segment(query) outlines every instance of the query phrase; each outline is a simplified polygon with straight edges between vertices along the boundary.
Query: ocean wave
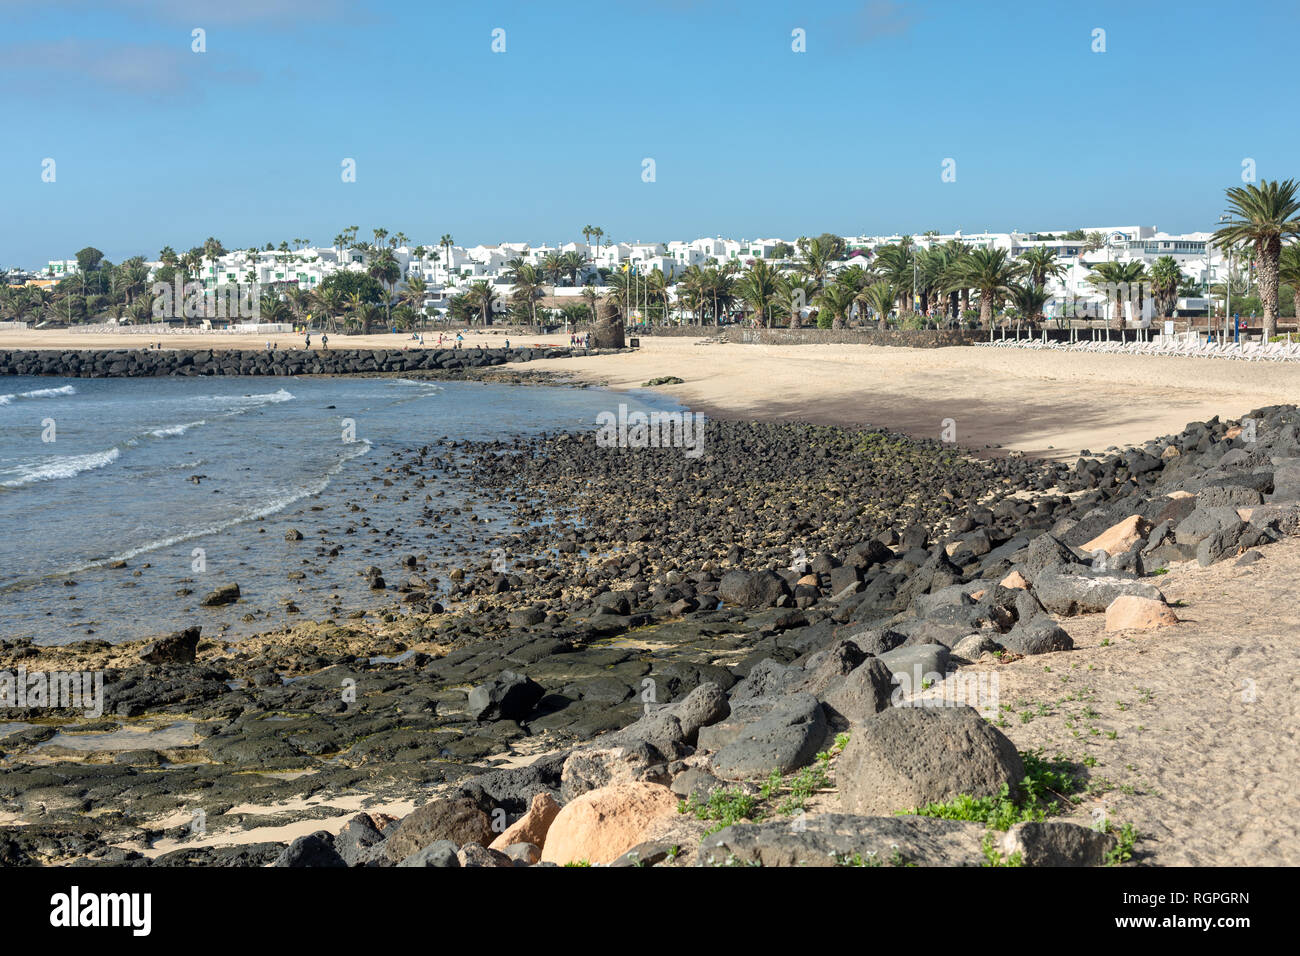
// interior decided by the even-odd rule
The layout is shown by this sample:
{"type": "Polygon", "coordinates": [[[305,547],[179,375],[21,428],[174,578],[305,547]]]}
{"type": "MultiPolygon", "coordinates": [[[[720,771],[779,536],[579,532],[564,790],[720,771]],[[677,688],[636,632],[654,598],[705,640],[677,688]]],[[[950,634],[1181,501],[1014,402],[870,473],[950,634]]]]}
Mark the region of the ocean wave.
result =
{"type": "Polygon", "coordinates": [[[73,456],[58,456],[36,464],[19,466],[13,479],[0,482],[0,487],[16,488],[40,482],[70,478],[82,473],[102,468],[116,460],[120,455],[120,449],[115,447],[105,451],[73,456]]]}
{"type": "Polygon", "coordinates": [[[152,430],[147,433],[150,437],[162,439],[184,435],[189,429],[207,424],[205,419],[196,421],[152,430]]]}
{"type": "Polygon", "coordinates": [[[14,400],[46,398],[77,394],[75,387],[68,385],[61,387],[38,389],[25,392],[0,395],[0,405],[10,405],[14,400]]]}
{"type": "Polygon", "coordinates": [[[439,383],[430,381],[399,378],[392,380],[394,384],[411,385],[436,391],[443,391],[443,386],[439,383]]]}
{"type": "Polygon", "coordinates": [[[202,400],[224,403],[233,403],[237,405],[257,405],[281,403],[293,400],[296,396],[282,388],[274,392],[248,395],[223,395],[205,396],[202,400]]]}

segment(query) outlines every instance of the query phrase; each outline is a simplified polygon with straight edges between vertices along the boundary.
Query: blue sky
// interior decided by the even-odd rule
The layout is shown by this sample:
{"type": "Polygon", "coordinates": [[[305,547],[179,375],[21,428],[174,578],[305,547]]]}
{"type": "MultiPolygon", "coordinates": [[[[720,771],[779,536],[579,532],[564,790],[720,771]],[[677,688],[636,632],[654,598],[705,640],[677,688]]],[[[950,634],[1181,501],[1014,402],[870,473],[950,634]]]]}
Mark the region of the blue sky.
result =
{"type": "Polygon", "coordinates": [[[381,226],[431,244],[447,232],[459,243],[572,241],[589,222],[616,240],[944,231],[1024,230],[1139,223],[1175,232],[1211,227],[1248,157],[1264,179],[1300,176],[1300,130],[1288,105],[1300,7],[1290,4],[836,0],[816,4],[677,0],[364,4],[339,0],[0,0],[0,85],[7,114],[0,163],[0,266],[35,266],[93,244],[113,259],[196,245],[212,234],[232,249],[303,237],[325,245],[346,225],[381,226]],[[206,53],[190,51],[195,27],[206,30],[206,53]],[[340,180],[343,159],[356,160],[356,183],[340,180]],[[790,49],[795,28],[806,30],[806,53],[790,49]],[[505,29],[505,53],[490,49],[495,28],[505,29]],[[55,182],[41,182],[45,158],[55,159],[55,182]],[[940,180],[947,158],[955,160],[956,182],[940,180]],[[1105,53],[1091,51],[1096,28],[1105,30],[1105,53]],[[655,182],[641,180],[645,158],[655,161],[655,182]]]}

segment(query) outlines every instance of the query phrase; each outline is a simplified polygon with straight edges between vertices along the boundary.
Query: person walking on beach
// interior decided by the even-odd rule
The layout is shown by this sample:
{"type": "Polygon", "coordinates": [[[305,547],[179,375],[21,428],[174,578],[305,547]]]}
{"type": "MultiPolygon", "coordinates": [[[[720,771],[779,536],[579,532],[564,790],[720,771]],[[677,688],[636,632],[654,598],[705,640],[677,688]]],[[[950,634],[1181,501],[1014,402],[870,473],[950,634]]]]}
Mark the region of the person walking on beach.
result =
{"type": "Polygon", "coordinates": [[[311,338],[309,333],[305,335],[305,349],[310,351],[311,345],[311,338]]]}
{"type": "Polygon", "coordinates": [[[461,349],[463,344],[463,336],[461,333],[457,333],[456,340],[456,349],[461,349]]]}
{"type": "Polygon", "coordinates": [[[322,348],[327,351],[328,348],[328,337],[326,333],[322,333],[321,340],[322,348]]]}

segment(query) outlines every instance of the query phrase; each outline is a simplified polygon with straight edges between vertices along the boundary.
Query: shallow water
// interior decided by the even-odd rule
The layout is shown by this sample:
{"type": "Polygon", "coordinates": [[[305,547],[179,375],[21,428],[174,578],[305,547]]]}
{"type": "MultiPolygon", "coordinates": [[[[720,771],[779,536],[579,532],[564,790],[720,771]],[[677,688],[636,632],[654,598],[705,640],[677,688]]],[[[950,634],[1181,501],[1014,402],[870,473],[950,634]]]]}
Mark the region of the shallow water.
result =
{"type": "Polygon", "coordinates": [[[509,515],[458,478],[435,475],[426,458],[425,489],[413,489],[409,480],[383,487],[384,467],[406,462],[418,448],[448,440],[492,440],[541,431],[594,429],[597,414],[627,403],[632,409],[676,408],[650,395],[620,395],[600,390],[369,378],[262,378],[63,379],[11,377],[0,380],[0,588],[0,638],[29,637],[40,643],[65,643],[90,637],[118,641],[202,623],[205,635],[234,637],[381,601],[357,574],[364,565],[378,565],[392,584],[402,579],[396,560],[403,553],[428,554],[430,575],[446,564],[490,557],[492,537],[506,528],[509,515]],[[244,596],[239,604],[215,609],[197,607],[204,593],[234,580],[244,596]],[[338,558],[325,557],[323,541],[342,550],[338,558]],[[301,531],[304,541],[284,541],[288,529],[301,531]],[[429,507],[424,526],[414,524],[429,507]]]}

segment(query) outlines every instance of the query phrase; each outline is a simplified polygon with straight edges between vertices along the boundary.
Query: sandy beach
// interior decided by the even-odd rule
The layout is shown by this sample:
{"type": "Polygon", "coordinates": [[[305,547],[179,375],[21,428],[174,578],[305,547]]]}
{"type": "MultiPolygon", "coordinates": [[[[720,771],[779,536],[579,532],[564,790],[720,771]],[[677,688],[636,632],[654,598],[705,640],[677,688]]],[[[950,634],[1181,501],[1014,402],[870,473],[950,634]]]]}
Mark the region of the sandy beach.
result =
{"type": "Polygon", "coordinates": [[[1095,452],[1176,432],[1191,421],[1238,416],[1258,407],[1294,401],[1300,393],[1300,367],[1282,363],[1245,363],[1206,359],[1023,351],[974,347],[919,349],[849,345],[772,346],[733,344],[698,344],[696,339],[643,337],[636,353],[531,363],[523,368],[572,372],[584,381],[631,389],[659,376],[677,376],[684,384],[659,387],[693,409],[720,417],[846,425],[870,423],[921,437],[939,438],[944,418],[954,419],[958,444],[980,451],[987,445],[1049,458],[1073,458],[1082,448],[1095,452]]]}
{"type": "MultiPolygon", "coordinates": [[[[957,443],[976,451],[1017,451],[1049,458],[1072,458],[1085,448],[1093,453],[1175,432],[1191,421],[1238,416],[1258,407],[1295,401],[1300,394],[1300,364],[1248,363],[1204,359],[1025,351],[971,347],[916,349],[854,345],[773,346],[711,343],[702,338],[642,336],[636,352],[571,359],[544,360],[514,367],[523,371],[568,374],[576,380],[621,389],[638,388],[653,378],[676,375],[684,383],[656,389],[697,411],[723,418],[885,426],[918,437],[938,438],[945,419],[954,420],[957,443]]],[[[0,348],[133,348],[155,340],[140,335],[26,331],[0,333],[0,348]]],[[[163,348],[264,348],[266,337],[185,333],[162,338],[163,348]]],[[[522,335],[506,328],[467,334],[464,346],[568,345],[568,335],[522,335]]],[[[403,348],[412,341],[405,335],[332,336],[334,348],[403,348]]],[[[283,335],[270,338],[281,350],[302,348],[301,336],[283,335]]],[[[437,333],[425,333],[426,348],[436,347],[437,333]]]]}
{"type": "MultiPolygon", "coordinates": [[[[735,689],[766,659],[772,681],[788,666],[758,647],[770,639],[797,674],[820,674],[819,653],[857,640],[876,657],[981,635],[999,649],[971,654],[950,677],[998,676],[1002,707],[994,724],[1019,751],[1073,766],[1080,792],[1055,814],[1070,823],[1136,826],[1142,865],[1294,865],[1297,842],[1290,756],[1295,746],[1292,584],[1300,568],[1293,499],[1299,458],[1294,410],[1265,416],[1259,453],[1277,468],[1260,484],[1245,439],[1222,424],[1185,433],[1148,469],[1115,482],[1116,460],[1079,470],[1028,460],[978,462],[902,442],[876,448],[854,436],[819,435],[814,459],[806,432],[780,423],[878,424],[932,438],[950,417],[962,445],[1066,457],[1181,431],[1185,423],[1295,400],[1300,371],[1290,365],[1006,350],[714,344],[704,339],[642,337],[640,351],[509,365],[510,376],[564,378],[634,391],[661,375],[684,380],[657,390],[716,417],[704,470],[689,480],[662,481],[671,459],[601,454],[566,435],[515,443],[517,456],[479,447],[473,480],[487,503],[530,487],[538,501],[518,502],[524,530],[466,548],[440,557],[380,533],[384,525],[450,523],[430,491],[441,475],[417,446],[387,448],[341,517],[313,504],[292,517],[297,537],[270,529],[286,573],[365,578],[376,603],[358,617],[341,605],[323,622],[251,615],[280,605],[255,573],[243,574],[233,609],[265,623],[260,635],[228,643],[211,609],[179,604],[193,633],[175,632],[161,669],[142,643],[77,642],[37,648],[13,640],[0,646],[4,669],[130,672],[103,719],[53,727],[22,719],[7,727],[4,815],[10,864],[108,862],[266,865],[321,830],[341,835],[363,810],[386,824],[456,794],[472,767],[500,775],[474,812],[522,814],[538,791],[561,787],[564,754],[636,719],[645,675],[661,675],[675,702],[709,676],[735,689]],[[1031,550],[990,551],[1052,527],[1071,548],[1133,515],[1160,520],[1163,538],[1144,551],[1142,581],[1176,609],[1176,627],[1107,631],[1104,612],[1063,610],[1053,583],[1031,550]],[[1234,559],[1262,539],[1244,523],[1221,529],[1222,554],[1200,549],[1192,514],[1218,518],[1217,500],[1257,505],[1276,491],[1285,519],[1252,565],[1234,559]],[[917,601],[951,589],[950,581],[1010,581],[1012,567],[1031,573],[1032,603],[994,591],[1001,615],[967,601],[917,601]],[[507,663],[525,670],[541,696],[515,717],[471,705],[468,689],[497,688],[507,663]],[[746,589],[778,580],[766,566],[800,546],[828,570],[784,580],[779,597],[748,597],[702,566],[736,568],[746,589]],[[483,549],[490,542],[510,554],[553,554],[545,577],[500,588],[483,549]],[[1009,501],[1029,494],[1041,472],[1057,483],[1031,514],[983,507],[993,479],[1009,501]],[[855,543],[882,526],[898,532],[865,570],[848,563],[855,543]],[[576,549],[577,526],[534,518],[579,513],[587,549],[620,557],[593,567],[576,549]],[[127,800],[130,818],[104,831],[98,813],[127,800]],[[1063,632],[1067,646],[1028,644],[1044,623],[1063,632]],[[733,509],[724,519],[694,501],[702,487],[733,509]],[[906,555],[926,547],[956,563],[914,565],[906,555]],[[1205,447],[1234,442],[1227,465],[1205,447]],[[189,830],[195,807],[204,809],[206,833],[189,830]],[[359,692],[339,707],[344,674],[359,692]],[[355,530],[377,536],[368,547],[348,538],[355,530]],[[883,621],[906,642],[884,643],[883,621]],[[407,508],[386,513],[381,494],[407,508]]],[[[0,337],[0,347],[106,348],[139,346],[139,337],[31,333],[0,337]]],[[[854,770],[836,757],[809,813],[841,813],[854,770]]],[[[756,783],[771,767],[726,764],[727,738],[698,749],[726,779],[756,783]]],[[[567,345],[567,336],[532,337],[504,331],[468,336],[473,345],[567,345]]],[[[256,348],[246,337],[176,335],[167,347],[256,348]]],[[[702,847],[703,824],[674,811],[667,840],[702,847]]],[[[527,399],[536,408],[550,398],[612,400],[604,393],[549,388],[527,399]]],[[[132,574],[165,575],[155,555],[112,570],[132,574]]],[[[393,336],[339,337],[346,346],[401,347],[393,336]]],[[[382,850],[387,865],[408,859],[407,849],[382,850]]],[[[299,392],[341,384],[306,377],[299,392]]],[[[200,595],[225,577],[187,589],[200,595]]]]}
{"type": "MultiPolygon", "coordinates": [[[[954,419],[958,443],[973,450],[1017,451],[1046,458],[1072,458],[1081,451],[1134,444],[1177,431],[1190,421],[1243,414],[1257,407],[1294,401],[1300,393],[1300,365],[1129,355],[1070,354],[975,347],[920,349],[850,345],[763,346],[705,342],[702,338],[644,337],[639,351],[585,358],[544,360],[520,366],[521,371],[555,373],[617,389],[633,389],[656,377],[677,376],[683,383],[656,389],[699,411],[722,418],[880,425],[920,437],[938,438],[945,419],[954,419]]],[[[92,334],[69,332],[0,332],[0,349],[120,349],[152,340],[135,334],[92,334]]],[[[187,334],[160,339],[165,349],[247,349],[265,346],[265,337],[187,334]]],[[[468,334],[464,346],[501,346],[568,345],[568,335],[530,336],[499,329],[468,334]]],[[[389,349],[410,345],[407,336],[378,335],[331,338],[335,347],[389,349]]],[[[300,336],[271,337],[279,349],[301,349],[300,336]]],[[[425,334],[425,348],[437,344],[437,333],[425,334]]]]}

